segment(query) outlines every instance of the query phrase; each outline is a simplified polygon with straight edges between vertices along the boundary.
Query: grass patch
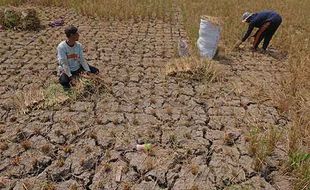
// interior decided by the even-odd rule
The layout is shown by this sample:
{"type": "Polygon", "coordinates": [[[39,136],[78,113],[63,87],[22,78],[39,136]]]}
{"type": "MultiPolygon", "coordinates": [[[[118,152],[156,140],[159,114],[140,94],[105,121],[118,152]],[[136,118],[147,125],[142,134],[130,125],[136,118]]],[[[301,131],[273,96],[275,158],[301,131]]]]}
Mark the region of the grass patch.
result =
{"type": "Polygon", "coordinates": [[[297,151],[289,155],[289,159],[290,165],[294,175],[293,175],[295,179],[294,180],[294,185],[296,190],[299,189],[303,189],[307,190],[310,186],[310,153],[301,152],[297,152],[297,151]]]}
{"type": "Polygon", "coordinates": [[[288,133],[287,137],[288,145],[289,160],[287,161],[290,167],[294,183],[294,189],[306,189],[310,187],[310,153],[309,146],[310,142],[309,135],[310,135],[309,128],[309,123],[310,111],[300,110],[299,115],[294,117],[298,117],[293,119],[293,123],[287,133],[288,133]]]}
{"type": "Polygon", "coordinates": [[[216,63],[215,61],[210,61],[205,59],[201,59],[197,57],[188,57],[186,58],[180,58],[172,60],[171,62],[167,64],[166,69],[166,75],[180,78],[187,79],[197,80],[199,81],[204,80],[208,82],[209,83],[215,82],[220,80],[222,75],[222,72],[220,68],[216,63]]]}
{"type": "Polygon", "coordinates": [[[13,107],[21,113],[25,114],[34,109],[41,106],[45,99],[44,94],[42,89],[34,86],[32,86],[28,89],[24,91],[17,91],[15,95],[14,95],[12,99],[13,107]]]}
{"type": "Polygon", "coordinates": [[[61,85],[57,84],[50,84],[44,91],[45,101],[44,103],[46,107],[53,107],[61,105],[70,99],[70,96],[66,93],[61,85]]]}
{"type": "Polygon", "coordinates": [[[263,131],[264,130],[258,127],[254,127],[252,128],[247,136],[247,140],[249,143],[249,152],[254,159],[254,161],[253,166],[256,171],[260,171],[265,164],[266,164],[266,160],[268,156],[271,156],[276,147],[276,146],[280,139],[282,135],[279,131],[279,130],[272,126],[270,126],[267,130],[263,131]]]}
{"type": "Polygon", "coordinates": [[[56,84],[54,83],[49,85],[45,88],[32,86],[28,89],[24,91],[20,91],[12,98],[13,106],[19,113],[24,114],[28,113],[33,110],[38,109],[58,108],[58,107],[63,105],[63,104],[75,101],[86,101],[95,100],[98,96],[102,96],[108,89],[102,80],[99,76],[91,75],[86,75],[82,74],[81,77],[77,77],[75,80],[75,85],[70,89],[66,91],[63,88],[60,84],[56,84]]]}

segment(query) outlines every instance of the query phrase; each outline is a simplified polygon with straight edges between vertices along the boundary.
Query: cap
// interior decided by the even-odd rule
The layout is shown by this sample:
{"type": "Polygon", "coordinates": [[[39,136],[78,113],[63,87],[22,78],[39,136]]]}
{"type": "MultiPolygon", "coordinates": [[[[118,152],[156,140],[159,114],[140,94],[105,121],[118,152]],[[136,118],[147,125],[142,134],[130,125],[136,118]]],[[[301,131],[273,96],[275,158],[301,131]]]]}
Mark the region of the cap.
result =
{"type": "Polygon", "coordinates": [[[242,15],[242,22],[246,22],[253,14],[254,13],[246,12],[242,15]]]}

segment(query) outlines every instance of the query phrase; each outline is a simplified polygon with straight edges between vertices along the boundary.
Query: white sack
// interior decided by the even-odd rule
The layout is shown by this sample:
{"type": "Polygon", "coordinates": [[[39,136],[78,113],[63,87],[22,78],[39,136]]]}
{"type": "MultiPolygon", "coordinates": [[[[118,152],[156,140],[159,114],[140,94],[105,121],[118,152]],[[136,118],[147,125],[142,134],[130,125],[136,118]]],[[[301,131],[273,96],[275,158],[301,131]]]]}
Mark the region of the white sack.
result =
{"type": "Polygon", "coordinates": [[[201,19],[200,25],[199,36],[198,40],[197,41],[197,45],[200,51],[200,56],[206,58],[212,59],[215,56],[216,52],[220,37],[220,26],[211,22],[211,21],[205,19],[201,19]]]}

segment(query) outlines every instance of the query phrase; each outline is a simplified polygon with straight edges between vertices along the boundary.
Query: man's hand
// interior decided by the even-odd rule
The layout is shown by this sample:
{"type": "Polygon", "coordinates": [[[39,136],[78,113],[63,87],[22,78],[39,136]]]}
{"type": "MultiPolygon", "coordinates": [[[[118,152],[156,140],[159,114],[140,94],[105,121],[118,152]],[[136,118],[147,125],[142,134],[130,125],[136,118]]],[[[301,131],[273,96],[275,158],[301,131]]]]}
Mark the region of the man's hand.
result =
{"type": "Polygon", "coordinates": [[[86,76],[84,75],[88,76],[92,74],[90,71],[83,71],[81,74],[82,77],[83,75],[86,76]]]}
{"type": "Polygon", "coordinates": [[[72,76],[68,78],[70,79],[70,85],[73,86],[75,86],[77,82],[77,78],[73,76],[72,76]]]}
{"type": "Polygon", "coordinates": [[[94,76],[92,75],[94,74],[89,71],[82,71],[84,72],[80,73],[80,76],[86,78],[90,78],[88,77],[94,76]]]}

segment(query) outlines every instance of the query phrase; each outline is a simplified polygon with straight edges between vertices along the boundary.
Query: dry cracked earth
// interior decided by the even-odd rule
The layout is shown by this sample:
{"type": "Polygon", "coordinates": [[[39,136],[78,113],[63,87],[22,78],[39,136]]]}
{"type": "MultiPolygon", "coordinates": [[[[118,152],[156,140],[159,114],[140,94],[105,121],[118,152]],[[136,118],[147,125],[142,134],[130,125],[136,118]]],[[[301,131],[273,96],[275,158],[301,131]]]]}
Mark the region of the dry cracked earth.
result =
{"type": "Polygon", "coordinates": [[[223,70],[222,80],[207,85],[200,81],[165,76],[165,66],[171,59],[176,57],[176,47],[180,38],[187,38],[179,13],[171,23],[155,19],[135,21],[112,21],[106,22],[81,16],[70,10],[65,11],[55,8],[38,8],[43,25],[63,15],[67,24],[77,25],[80,30],[81,42],[87,50],[85,56],[90,64],[100,69],[100,76],[110,87],[111,91],[95,99],[72,102],[57,109],[35,109],[23,115],[9,104],[18,90],[26,92],[34,88],[45,88],[47,84],[58,82],[54,72],[57,65],[56,54],[56,45],[65,38],[62,27],[51,28],[47,27],[39,32],[26,32],[4,31],[0,32],[1,45],[0,86],[0,115],[1,119],[0,138],[1,145],[0,160],[0,188],[17,190],[24,189],[138,189],[144,190],[155,189],[172,189],[177,190],[196,189],[290,189],[288,179],[279,170],[279,160],[284,153],[280,148],[266,168],[258,172],[253,169],[254,158],[248,153],[246,133],[253,124],[266,126],[270,125],[285,126],[287,122],[267,100],[259,101],[252,95],[261,92],[257,85],[272,89],[279,85],[278,80],[285,71],[282,62],[271,56],[260,54],[253,55],[246,50],[219,59],[217,63],[223,70]],[[151,143],[156,146],[149,152],[135,151],[135,145],[141,143],[151,143]]]}

